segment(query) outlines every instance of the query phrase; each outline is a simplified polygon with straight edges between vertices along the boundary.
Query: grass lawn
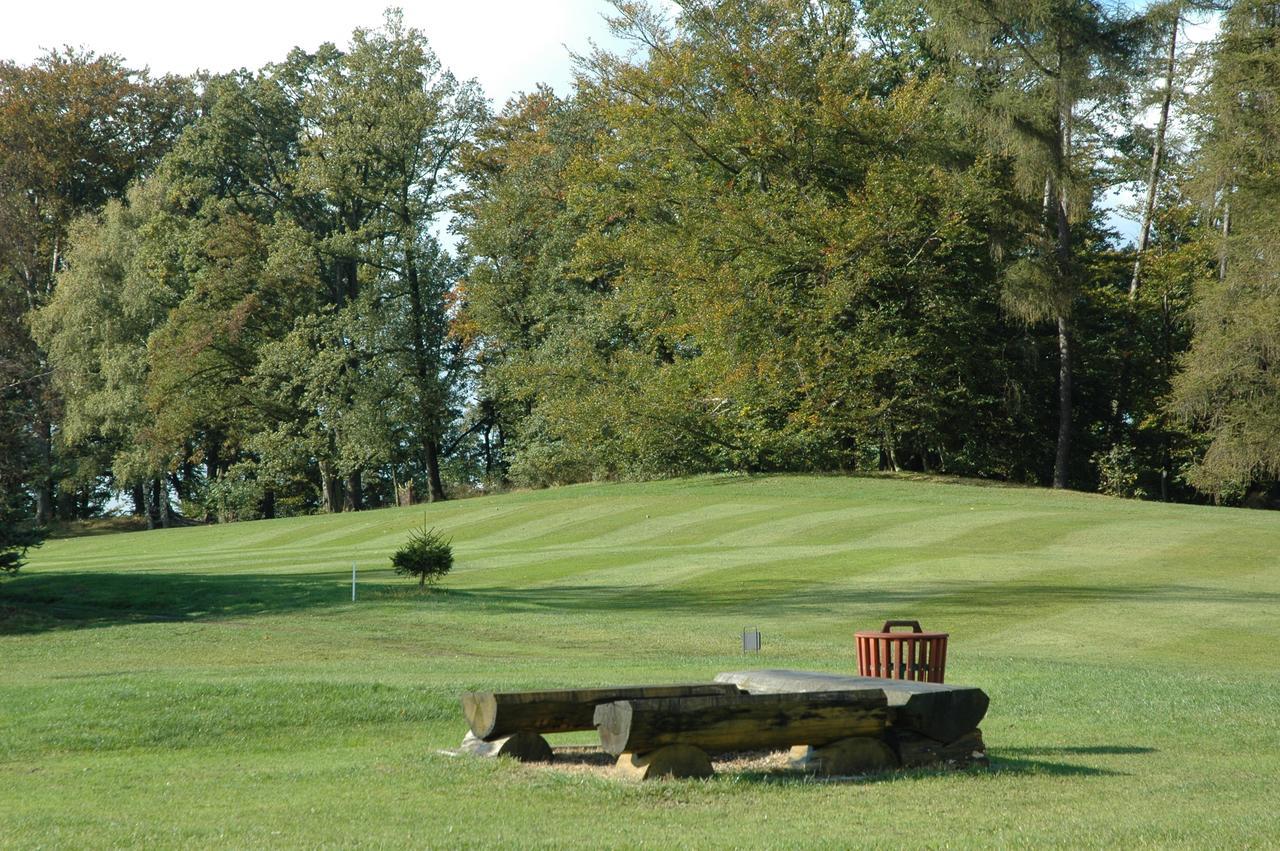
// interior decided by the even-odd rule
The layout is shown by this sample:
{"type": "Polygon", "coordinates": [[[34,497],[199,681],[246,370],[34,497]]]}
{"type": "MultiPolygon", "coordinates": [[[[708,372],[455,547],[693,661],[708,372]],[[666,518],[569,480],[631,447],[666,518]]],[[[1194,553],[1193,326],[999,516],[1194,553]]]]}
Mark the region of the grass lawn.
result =
{"type": "Polygon", "coordinates": [[[1280,846],[1280,518],[1270,513],[1132,502],[1039,490],[836,477],[713,477],[638,485],[590,485],[408,509],[49,541],[17,578],[0,582],[0,846],[650,846],[1280,846]],[[990,770],[897,773],[861,782],[825,783],[763,775],[633,784],[585,774],[439,755],[463,738],[459,691],[700,680],[741,667],[786,667],[853,672],[853,630],[878,626],[886,617],[913,617],[951,634],[947,681],[981,685],[993,699],[983,730],[994,764],[990,770]],[[443,593],[425,594],[390,572],[388,555],[423,517],[453,535],[457,563],[443,593]],[[740,655],[740,630],[758,624],[765,640],[759,658],[740,655]],[[351,561],[361,572],[360,599],[350,602],[351,561]]]}

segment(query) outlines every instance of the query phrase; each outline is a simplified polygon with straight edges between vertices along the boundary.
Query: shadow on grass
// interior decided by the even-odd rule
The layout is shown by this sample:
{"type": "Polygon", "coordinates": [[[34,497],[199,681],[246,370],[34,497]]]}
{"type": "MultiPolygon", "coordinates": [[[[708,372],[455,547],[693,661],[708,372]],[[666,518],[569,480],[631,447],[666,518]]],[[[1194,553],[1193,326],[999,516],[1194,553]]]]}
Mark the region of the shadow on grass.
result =
{"type": "Polygon", "coordinates": [[[1099,745],[1095,746],[1062,746],[1040,747],[1001,747],[1001,753],[1029,756],[1076,755],[1128,755],[1149,754],[1158,752],[1155,748],[1140,746],[1108,745],[1099,745]]]}
{"type": "Polygon", "coordinates": [[[1248,604],[1280,603],[1280,593],[1226,590],[1174,584],[1084,585],[1007,582],[933,582],[876,589],[846,588],[825,584],[802,583],[790,584],[783,579],[747,579],[726,582],[714,589],[684,586],[606,585],[566,585],[525,588],[486,587],[448,590],[450,598],[504,611],[555,610],[645,611],[706,610],[735,611],[780,614],[827,611],[834,605],[875,605],[887,608],[937,603],[973,610],[1022,609],[1048,605],[1082,605],[1109,602],[1248,604]]]}
{"type": "Polygon", "coordinates": [[[237,616],[294,611],[349,601],[349,588],[343,586],[337,573],[296,573],[284,575],[221,575],[170,573],[136,573],[60,572],[51,574],[29,573],[0,583],[0,634],[36,633],[54,629],[96,627],[130,623],[175,622],[214,617],[237,616]]]}
{"type": "Polygon", "coordinates": [[[1131,776],[1126,772],[1096,767],[1037,760],[1001,758],[992,758],[988,766],[948,767],[904,769],[847,777],[817,778],[788,770],[746,771],[733,775],[738,781],[765,784],[829,783],[865,785],[900,782],[957,776],[1006,775],[1041,775],[1071,777],[1116,777],[1131,776]]]}
{"type": "MultiPolygon", "coordinates": [[[[1242,604],[1280,603],[1280,594],[1216,589],[1182,585],[1084,585],[1008,582],[936,582],[871,589],[787,581],[776,577],[724,582],[712,588],[681,585],[567,585],[514,588],[506,587],[444,588],[437,594],[423,594],[410,584],[386,584],[381,577],[363,586],[362,599],[393,603],[430,599],[457,610],[489,613],[578,612],[633,614],[667,612],[784,615],[829,612],[833,606],[869,606],[887,610],[910,608],[919,612],[933,606],[974,611],[1027,611],[1037,607],[1112,602],[1242,604]]],[[[61,572],[27,573],[0,583],[0,634],[32,633],[55,629],[288,612],[337,605],[351,601],[343,573],[233,574],[137,572],[61,572]]]]}
{"type": "MultiPolygon", "coordinates": [[[[1000,756],[992,758],[988,766],[914,768],[847,777],[820,778],[776,765],[769,767],[747,767],[737,770],[731,765],[716,764],[717,775],[738,782],[758,784],[869,784],[910,781],[938,777],[985,775],[1042,775],[1072,777],[1103,777],[1130,776],[1125,772],[1103,768],[1048,761],[1000,756]]],[[[575,773],[605,774],[611,771],[616,760],[597,747],[557,747],[552,767],[575,773]]],[[[1046,748],[1044,752],[1081,753],[1147,753],[1153,749],[1114,747],[1109,749],[1081,748],[1046,748]]],[[[1033,749],[1001,749],[1006,752],[1033,749]]]]}

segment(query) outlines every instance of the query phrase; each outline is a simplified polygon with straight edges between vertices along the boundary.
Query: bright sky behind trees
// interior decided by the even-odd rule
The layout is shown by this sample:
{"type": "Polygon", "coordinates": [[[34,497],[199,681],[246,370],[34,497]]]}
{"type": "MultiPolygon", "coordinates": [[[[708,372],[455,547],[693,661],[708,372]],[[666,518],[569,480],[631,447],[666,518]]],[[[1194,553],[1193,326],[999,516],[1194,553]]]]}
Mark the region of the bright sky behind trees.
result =
{"type": "MultiPolygon", "coordinates": [[[[546,82],[565,94],[572,75],[571,52],[587,52],[592,42],[618,48],[603,19],[610,6],[603,0],[490,0],[349,0],[317,3],[304,0],[227,0],[211,6],[150,0],[105,3],[100,0],[51,0],[42,3],[18,4],[6,9],[4,26],[0,28],[0,57],[27,64],[45,49],[68,45],[121,56],[132,67],[147,65],[153,72],[187,74],[196,70],[227,71],[242,67],[253,69],[283,58],[294,45],[311,50],[328,40],[345,47],[354,27],[377,27],[388,4],[402,6],[407,24],[423,29],[443,63],[461,79],[476,78],[497,108],[513,94],[546,82]]],[[[1111,221],[1125,239],[1131,237],[1137,226],[1128,213],[1117,210],[1111,221]]],[[[1216,22],[1190,26],[1184,36],[1191,42],[1208,40],[1216,29],[1216,22]]],[[[1109,206],[1133,204],[1130,190],[1115,191],[1109,206]]]]}
{"type": "Polygon", "coordinates": [[[608,7],[602,0],[468,0],[345,0],[341,3],[300,0],[226,0],[212,5],[146,0],[106,3],[99,0],[51,0],[47,2],[6,4],[0,35],[0,58],[29,63],[44,49],[69,45],[120,55],[130,66],[148,65],[154,73],[190,73],[199,68],[218,71],[257,67],[283,58],[294,45],[311,49],[328,40],[345,47],[354,27],[379,27],[387,5],[401,5],[407,24],[424,30],[444,64],[461,78],[476,77],[497,107],[515,92],[545,81],[564,93],[571,76],[570,51],[587,51],[591,41],[612,44],[603,16],[608,7]]]}

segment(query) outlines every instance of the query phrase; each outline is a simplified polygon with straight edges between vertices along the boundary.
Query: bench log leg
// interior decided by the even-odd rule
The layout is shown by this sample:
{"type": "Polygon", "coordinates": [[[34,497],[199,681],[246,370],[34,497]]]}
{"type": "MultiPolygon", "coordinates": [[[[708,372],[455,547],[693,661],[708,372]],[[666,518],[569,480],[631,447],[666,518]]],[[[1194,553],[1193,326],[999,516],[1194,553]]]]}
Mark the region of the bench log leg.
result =
{"type": "Polygon", "coordinates": [[[682,743],[663,747],[645,754],[624,753],[618,758],[616,769],[620,775],[637,780],[646,780],[661,777],[684,778],[703,778],[713,776],[714,772],[708,755],[699,748],[682,743]]]}
{"type": "Polygon", "coordinates": [[[903,766],[909,768],[913,767],[987,765],[986,749],[980,730],[975,729],[949,743],[939,742],[909,730],[891,731],[889,738],[898,755],[903,766]]]}
{"type": "Polygon", "coordinates": [[[492,741],[485,741],[468,733],[459,748],[460,752],[479,757],[493,757],[506,756],[522,762],[550,762],[554,759],[551,747],[540,734],[528,732],[521,732],[492,741]]]}
{"type": "Polygon", "coordinates": [[[791,749],[789,767],[821,776],[851,776],[888,770],[898,767],[899,762],[893,750],[879,738],[861,736],[842,739],[820,747],[796,746],[791,749]]]}

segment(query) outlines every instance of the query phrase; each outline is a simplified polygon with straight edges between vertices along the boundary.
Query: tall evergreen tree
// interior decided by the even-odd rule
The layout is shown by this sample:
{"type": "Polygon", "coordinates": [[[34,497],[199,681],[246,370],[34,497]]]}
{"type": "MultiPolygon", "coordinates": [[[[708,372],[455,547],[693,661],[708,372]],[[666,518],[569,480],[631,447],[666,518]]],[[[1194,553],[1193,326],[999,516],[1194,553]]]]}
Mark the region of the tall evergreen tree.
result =
{"type": "Polygon", "coordinates": [[[1051,319],[1056,325],[1059,364],[1057,441],[1053,472],[1053,487],[1067,487],[1071,455],[1073,356],[1072,310],[1083,283],[1076,228],[1091,217],[1099,186],[1096,167],[1105,144],[1107,105],[1123,92],[1132,49],[1127,38],[1128,23],[1093,0],[949,0],[928,5],[939,26],[939,37],[955,59],[956,97],[996,151],[1015,163],[1018,182],[1026,196],[1038,201],[1039,219],[1026,235],[1029,251],[1008,268],[1005,302],[1015,313],[1029,320],[1051,319]]]}
{"type": "Polygon", "coordinates": [[[1172,410],[1200,425],[1209,444],[1189,475],[1193,484],[1207,491],[1228,496],[1280,479],[1280,384],[1275,366],[1280,355],[1280,222],[1274,212],[1280,204],[1280,3],[1257,0],[1239,0],[1227,11],[1214,52],[1214,66],[1206,103],[1207,127],[1198,164],[1204,179],[1215,191],[1215,210],[1221,234],[1220,277],[1203,284],[1195,311],[1195,336],[1174,383],[1172,410]]]}

